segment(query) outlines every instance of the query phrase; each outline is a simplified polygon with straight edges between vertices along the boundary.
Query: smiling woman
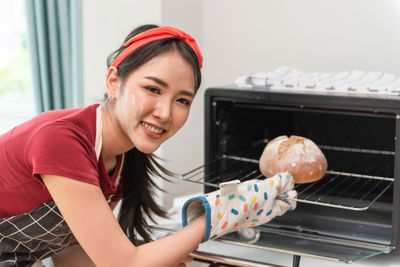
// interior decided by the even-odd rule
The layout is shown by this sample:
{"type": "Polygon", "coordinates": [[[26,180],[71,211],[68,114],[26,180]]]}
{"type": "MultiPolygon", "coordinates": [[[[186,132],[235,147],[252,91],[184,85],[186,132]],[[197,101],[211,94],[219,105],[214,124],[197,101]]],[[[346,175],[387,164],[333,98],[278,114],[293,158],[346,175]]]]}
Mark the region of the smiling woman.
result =
{"type": "Polygon", "coordinates": [[[0,266],[12,266],[22,264],[31,265],[36,261],[54,254],[57,265],[74,258],[73,266],[90,266],[93,262],[97,266],[171,266],[184,265],[188,260],[188,255],[199,245],[205,230],[204,218],[200,217],[181,231],[169,237],[139,246],[140,242],[149,242],[151,238],[147,217],[167,215],[154,200],[155,184],[150,175],[164,177],[170,173],[157,163],[152,154],[159,146],[178,131],[186,121],[195,94],[200,85],[202,56],[193,38],[179,29],[166,26],[145,25],[132,31],[119,49],[109,57],[106,81],[107,96],[103,104],[81,108],[57,110],[43,113],[0,136],[0,240],[0,266]],[[121,198],[122,203],[117,222],[111,210],[121,198]],[[156,250],[160,257],[153,257],[156,250]],[[33,222],[31,218],[42,218],[33,222]],[[10,227],[16,231],[10,233],[10,227]]]}

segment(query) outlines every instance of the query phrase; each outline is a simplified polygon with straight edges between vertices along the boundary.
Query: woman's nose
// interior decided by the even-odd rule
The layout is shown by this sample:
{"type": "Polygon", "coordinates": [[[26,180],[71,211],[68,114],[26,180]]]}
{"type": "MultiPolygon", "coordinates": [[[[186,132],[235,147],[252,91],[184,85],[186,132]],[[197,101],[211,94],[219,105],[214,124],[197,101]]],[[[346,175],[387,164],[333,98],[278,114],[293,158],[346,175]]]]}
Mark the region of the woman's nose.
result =
{"type": "Polygon", "coordinates": [[[153,113],[153,115],[161,121],[166,122],[170,121],[172,118],[171,107],[171,103],[170,105],[169,101],[160,101],[155,107],[153,113]]]}

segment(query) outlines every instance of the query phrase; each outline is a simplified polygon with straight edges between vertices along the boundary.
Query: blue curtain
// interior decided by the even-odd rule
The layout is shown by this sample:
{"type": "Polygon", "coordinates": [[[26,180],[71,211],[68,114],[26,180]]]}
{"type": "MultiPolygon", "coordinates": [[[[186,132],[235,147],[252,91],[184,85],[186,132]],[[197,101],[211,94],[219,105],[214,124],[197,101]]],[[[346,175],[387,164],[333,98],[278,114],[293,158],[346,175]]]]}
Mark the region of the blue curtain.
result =
{"type": "Polygon", "coordinates": [[[28,43],[34,95],[37,113],[49,110],[76,107],[82,106],[83,102],[82,61],[82,31],[81,0],[25,0],[25,5],[28,23],[28,43]]]}

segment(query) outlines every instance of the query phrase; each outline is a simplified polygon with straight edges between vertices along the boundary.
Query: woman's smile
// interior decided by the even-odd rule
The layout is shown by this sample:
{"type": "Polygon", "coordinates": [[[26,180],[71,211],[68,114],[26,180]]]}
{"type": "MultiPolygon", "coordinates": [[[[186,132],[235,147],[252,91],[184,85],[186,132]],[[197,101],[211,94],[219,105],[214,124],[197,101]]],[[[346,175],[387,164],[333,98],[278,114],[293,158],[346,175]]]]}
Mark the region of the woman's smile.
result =
{"type": "Polygon", "coordinates": [[[155,138],[161,138],[162,136],[166,131],[165,129],[155,126],[152,124],[143,121],[140,123],[142,127],[143,125],[143,129],[147,135],[148,134],[150,137],[155,138]]]}

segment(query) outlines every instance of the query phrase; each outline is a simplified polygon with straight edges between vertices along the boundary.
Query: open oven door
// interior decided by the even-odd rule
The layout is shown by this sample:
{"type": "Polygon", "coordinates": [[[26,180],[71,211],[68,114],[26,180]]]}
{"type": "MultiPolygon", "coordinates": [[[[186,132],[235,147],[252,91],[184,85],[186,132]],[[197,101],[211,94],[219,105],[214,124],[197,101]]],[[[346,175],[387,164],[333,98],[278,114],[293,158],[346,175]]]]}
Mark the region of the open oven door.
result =
{"type": "MultiPolygon", "coordinates": [[[[224,236],[213,241],[260,250],[289,254],[298,257],[303,256],[325,260],[347,263],[352,263],[377,255],[391,252],[395,247],[363,242],[346,241],[341,239],[322,237],[319,238],[313,235],[309,235],[302,233],[300,237],[290,231],[273,229],[269,230],[265,227],[251,228],[254,232],[245,236],[236,232],[224,236]],[[256,239],[249,237],[256,232],[256,239]]],[[[269,263],[241,258],[238,254],[234,259],[230,256],[223,256],[224,252],[214,251],[207,253],[203,251],[197,251],[191,256],[201,259],[208,258],[210,262],[217,262],[231,265],[232,266],[276,266],[269,263]]],[[[156,231],[166,234],[175,232],[183,227],[178,223],[156,225],[151,227],[156,231]]],[[[293,266],[299,266],[299,259],[296,264],[293,260],[293,266]]]]}

